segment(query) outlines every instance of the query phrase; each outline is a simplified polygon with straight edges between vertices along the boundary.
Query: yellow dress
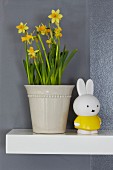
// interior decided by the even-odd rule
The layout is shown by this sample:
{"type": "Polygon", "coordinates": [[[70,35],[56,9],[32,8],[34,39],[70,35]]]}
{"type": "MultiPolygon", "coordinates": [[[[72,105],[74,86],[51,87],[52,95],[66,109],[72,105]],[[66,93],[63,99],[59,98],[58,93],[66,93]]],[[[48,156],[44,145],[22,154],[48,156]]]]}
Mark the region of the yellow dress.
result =
{"type": "Polygon", "coordinates": [[[96,116],[78,116],[74,121],[74,123],[78,123],[81,125],[77,126],[74,125],[74,127],[78,129],[92,131],[92,130],[96,130],[100,129],[101,121],[100,117],[96,116]]]}

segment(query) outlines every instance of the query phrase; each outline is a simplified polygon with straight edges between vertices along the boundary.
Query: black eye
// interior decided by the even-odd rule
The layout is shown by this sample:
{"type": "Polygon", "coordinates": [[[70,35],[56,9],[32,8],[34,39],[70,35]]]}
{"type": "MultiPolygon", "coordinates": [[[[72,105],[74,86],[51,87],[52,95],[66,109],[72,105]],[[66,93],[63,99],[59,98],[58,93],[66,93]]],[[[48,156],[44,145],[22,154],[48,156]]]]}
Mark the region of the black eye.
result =
{"type": "Polygon", "coordinates": [[[89,107],[89,105],[86,106],[89,107]]]}
{"type": "Polygon", "coordinates": [[[99,105],[96,106],[99,107],[99,105]]]}

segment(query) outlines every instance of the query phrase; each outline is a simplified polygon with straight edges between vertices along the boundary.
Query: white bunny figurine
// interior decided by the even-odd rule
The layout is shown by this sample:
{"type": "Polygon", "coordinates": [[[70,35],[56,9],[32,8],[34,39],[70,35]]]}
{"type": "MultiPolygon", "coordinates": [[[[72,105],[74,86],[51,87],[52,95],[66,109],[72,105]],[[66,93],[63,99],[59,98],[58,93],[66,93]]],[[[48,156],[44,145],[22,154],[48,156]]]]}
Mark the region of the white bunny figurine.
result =
{"type": "Polygon", "coordinates": [[[100,104],[98,99],[94,96],[93,95],[94,89],[94,85],[92,80],[91,79],[87,80],[86,84],[85,86],[85,81],[84,83],[83,79],[78,79],[77,84],[77,90],[79,95],[75,100],[73,104],[73,106],[74,112],[78,115],[76,119],[74,121],[74,127],[78,129],[77,133],[78,132],[80,134],[95,134],[99,132],[96,130],[100,129],[101,121],[101,120],[97,115],[99,112],[100,108],[100,104]]]}

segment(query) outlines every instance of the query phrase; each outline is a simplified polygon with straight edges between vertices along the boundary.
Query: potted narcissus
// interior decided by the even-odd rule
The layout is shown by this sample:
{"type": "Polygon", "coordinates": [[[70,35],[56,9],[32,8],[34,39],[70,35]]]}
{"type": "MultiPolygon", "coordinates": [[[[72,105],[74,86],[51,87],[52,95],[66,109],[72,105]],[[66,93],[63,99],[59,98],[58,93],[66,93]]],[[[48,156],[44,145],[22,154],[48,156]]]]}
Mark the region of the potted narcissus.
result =
{"type": "Polygon", "coordinates": [[[69,55],[69,51],[65,47],[61,50],[60,44],[60,40],[62,36],[62,29],[60,26],[60,22],[63,16],[58,8],[58,10],[52,10],[50,15],[48,17],[50,20],[47,26],[43,24],[36,26],[34,31],[31,33],[29,33],[29,28],[25,22],[25,24],[21,22],[16,28],[18,29],[18,33],[22,33],[21,39],[24,44],[25,48],[25,52],[26,56],[23,62],[27,77],[28,81],[28,85],[25,85],[29,99],[30,109],[32,122],[33,132],[38,133],[64,133],[66,128],[67,119],[70,101],[71,94],[74,86],[72,85],[61,85],[62,75],[66,67],[77,51],[75,48],[69,55]],[[42,37],[45,36],[45,38],[42,37]]]}

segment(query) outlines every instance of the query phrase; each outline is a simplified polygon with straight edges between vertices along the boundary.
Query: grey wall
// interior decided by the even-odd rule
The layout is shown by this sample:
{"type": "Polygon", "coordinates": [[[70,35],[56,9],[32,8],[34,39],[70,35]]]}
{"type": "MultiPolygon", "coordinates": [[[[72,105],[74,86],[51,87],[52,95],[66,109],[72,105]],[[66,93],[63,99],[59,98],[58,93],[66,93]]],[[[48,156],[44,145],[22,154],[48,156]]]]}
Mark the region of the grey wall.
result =
{"type": "MultiPolygon", "coordinates": [[[[52,9],[60,8],[64,16],[62,23],[64,29],[62,43],[66,42],[70,50],[74,48],[78,48],[79,52],[70,64],[65,73],[63,79],[63,83],[67,84],[68,83],[72,84],[75,83],[78,77],[82,77],[85,79],[89,78],[89,33],[88,10],[88,4],[87,0],[59,0],[55,1],[51,0],[0,0],[0,170],[65,170],[89,170],[90,166],[90,156],[63,156],[59,155],[55,156],[33,155],[5,155],[5,134],[10,130],[14,128],[31,128],[31,123],[27,96],[23,85],[27,83],[26,76],[23,67],[22,63],[22,59],[24,56],[24,49],[19,36],[15,27],[20,21],[27,22],[32,28],[35,24],[37,25],[41,22],[48,23],[46,18],[52,9]]],[[[70,111],[68,122],[68,128],[73,128],[73,120],[75,116],[72,110],[72,105],[70,111]]],[[[74,91],[73,96],[76,96],[76,91],[74,91]]]]}
{"type": "MultiPolygon", "coordinates": [[[[89,0],[90,18],[90,73],[91,77],[94,81],[95,85],[95,94],[99,99],[101,103],[101,108],[100,115],[102,119],[103,123],[102,124],[102,129],[106,129],[113,130],[113,0],[89,0]]],[[[112,170],[113,168],[113,156],[95,156],[91,157],[91,170],[112,170]]]]}

